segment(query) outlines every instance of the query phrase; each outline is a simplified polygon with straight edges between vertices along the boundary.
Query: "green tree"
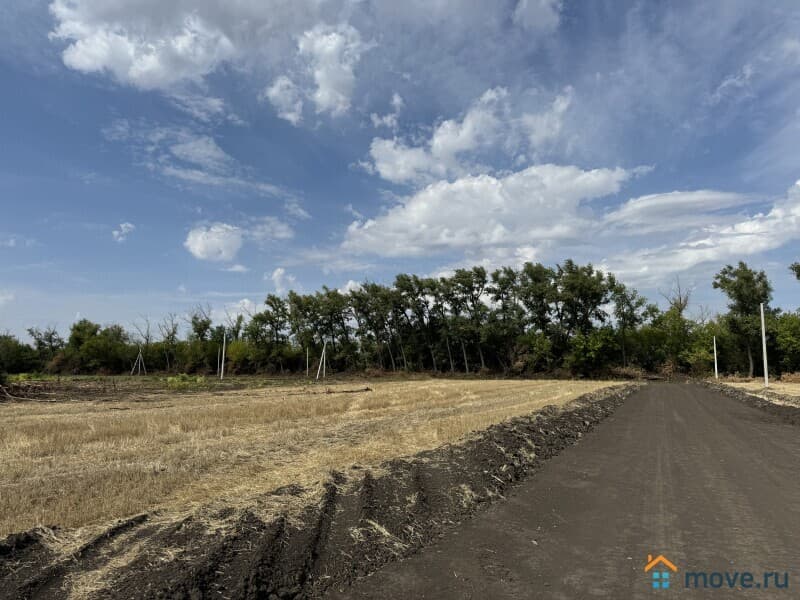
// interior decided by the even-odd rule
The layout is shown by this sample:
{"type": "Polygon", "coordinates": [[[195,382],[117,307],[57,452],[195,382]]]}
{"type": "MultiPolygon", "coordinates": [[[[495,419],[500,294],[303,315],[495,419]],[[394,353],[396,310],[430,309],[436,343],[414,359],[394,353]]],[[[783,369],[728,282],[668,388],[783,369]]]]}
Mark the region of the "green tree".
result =
{"type": "Polygon", "coordinates": [[[779,355],[779,364],[783,372],[800,372],[800,313],[782,313],[775,319],[776,339],[776,345],[779,355]]]}
{"type": "Polygon", "coordinates": [[[728,297],[730,301],[728,305],[731,330],[740,340],[747,353],[749,369],[749,377],[753,377],[754,371],[753,348],[757,346],[760,326],[760,304],[768,305],[772,297],[772,287],[764,271],[755,271],[749,268],[747,264],[740,261],[737,266],[727,265],[714,277],[713,288],[722,290],[728,297]]]}
{"type": "Polygon", "coordinates": [[[65,346],[65,342],[54,327],[50,326],[42,330],[36,327],[30,328],[27,331],[34,341],[34,346],[41,362],[43,366],[48,364],[65,346]]]}
{"type": "Polygon", "coordinates": [[[41,365],[36,351],[30,346],[21,342],[14,336],[9,333],[4,334],[0,334],[0,373],[24,373],[38,370],[41,365]]]}
{"type": "Polygon", "coordinates": [[[614,304],[614,314],[620,336],[622,354],[624,367],[628,365],[626,338],[628,333],[639,326],[649,315],[654,315],[657,310],[653,305],[648,305],[646,298],[640,296],[636,290],[628,288],[622,283],[612,279],[611,292],[611,299],[614,304]]]}

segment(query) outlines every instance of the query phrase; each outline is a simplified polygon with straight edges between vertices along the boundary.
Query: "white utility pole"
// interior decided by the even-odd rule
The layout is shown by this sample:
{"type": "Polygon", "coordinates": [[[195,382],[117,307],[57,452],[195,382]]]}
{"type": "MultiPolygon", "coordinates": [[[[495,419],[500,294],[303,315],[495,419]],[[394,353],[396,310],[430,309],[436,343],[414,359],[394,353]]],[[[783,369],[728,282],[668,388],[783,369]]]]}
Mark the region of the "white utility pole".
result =
{"type": "Polygon", "coordinates": [[[325,340],[323,345],[323,349],[320,361],[318,368],[316,379],[319,380],[321,370],[322,370],[324,364],[325,358],[325,354],[326,350],[327,340],[325,340]]]}
{"type": "Polygon", "coordinates": [[[713,339],[714,359],[715,380],[716,378],[718,381],[718,370],[717,355],[716,338],[714,335],[713,339]]]}
{"type": "Polygon", "coordinates": [[[223,337],[223,341],[222,354],[220,368],[220,380],[224,379],[225,364],[226,346],[226,334],[224,331],[223,337]]]}
{"type": "Polygon", "coordinates": [[[764,305],[762,302],[760,306],[761,318],[762,340],[763,359],[764,373],[764,382],[765,388],[769,386],[768,373],[767,352],[766,335],[765,328],[764,305]]]}

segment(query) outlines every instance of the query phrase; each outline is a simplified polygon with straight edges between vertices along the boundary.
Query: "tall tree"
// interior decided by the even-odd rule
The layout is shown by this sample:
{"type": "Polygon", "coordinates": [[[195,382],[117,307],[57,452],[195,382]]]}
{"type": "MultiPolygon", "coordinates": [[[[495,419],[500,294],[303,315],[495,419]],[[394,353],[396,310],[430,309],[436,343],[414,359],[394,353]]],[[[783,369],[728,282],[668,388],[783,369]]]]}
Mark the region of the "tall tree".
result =
{"type": "Polygon", "coordinates": [[[768,305],[772,297],[772,287],[764,271],[754,271],[745,263],[740,261],[737,266],[727,265],[716,274],[713,283],[713,288],[722,290],[728,297],[730,301],[728,305],[731,328],[746,349],[749,367],[749,377],[753,377],[754,371],[753,348],[757,343],[760,321],[759,312],[761,303],[768,305]]]}
{"type": "Polygon", "coordinates": [[[653,312],[651,304],[649,308],[646,298],[640,296],[635,289],[627,288],[623,283],[613,280],[611,299],[614,304],[614,314],[619,332],[624,366],[628,365],[626,346],[626,334],[631,330],[636,328],[643,322],[648,311],[653,312]]]}

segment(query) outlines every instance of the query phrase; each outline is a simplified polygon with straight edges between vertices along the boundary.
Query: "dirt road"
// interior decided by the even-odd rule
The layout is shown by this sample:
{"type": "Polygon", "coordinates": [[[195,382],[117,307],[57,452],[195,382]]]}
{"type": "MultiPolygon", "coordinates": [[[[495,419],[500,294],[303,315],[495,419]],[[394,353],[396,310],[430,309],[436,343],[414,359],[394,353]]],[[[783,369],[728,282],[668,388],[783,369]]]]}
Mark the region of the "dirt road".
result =
{"type": "Polygon", "coordinates": [[[699,598],[800,598],[800,429],[768,414],[693,383],[661,383],[650,385],[630,397],[622,407],[582,441],[546,463],[540,471],[513,491],[509,498],[447,534],[441,541],[403,562],[392,564],[349,588],[329,591],[328,598],[432,599],[579,598],[658,598],[671,594],[699,598]],[[643,572],[648,554],[666,556],[678,568],[677,573],[662,565],[653,570],[670,572],[670,590],[654,590],[652,572],[643,572]],[[685,578],[689,571],[700,574],[691,578],[695,587],[685,588],[685,578]],[[765,571],[778,573],[764,580],[765,571]],[[754,579],[741,579],[747,571],[754,579]]]}

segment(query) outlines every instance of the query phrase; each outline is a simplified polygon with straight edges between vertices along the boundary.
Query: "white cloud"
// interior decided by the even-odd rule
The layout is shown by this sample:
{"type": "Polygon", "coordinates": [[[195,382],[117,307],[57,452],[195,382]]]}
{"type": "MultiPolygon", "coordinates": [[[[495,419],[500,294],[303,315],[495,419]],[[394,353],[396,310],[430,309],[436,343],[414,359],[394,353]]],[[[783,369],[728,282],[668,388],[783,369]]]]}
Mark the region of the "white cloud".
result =
{"type": "Polygon", "coordinates": [[[302,119],[303,101],[299,89],[289,77],[282,75],[275,79],[271,86],[266,87],[260,96],[262,100],[266,99],[274,106],[278,113],[279,117],[288,121],[294,125],[298,125],[302,119]]]}
{"type": "Polygon", "coordinates": [[[284,205],[284,209],[288,215],[297,219],[306,220],[312,218],[308,211],[303,208],[297,199],[292,198],[286,201],[284,205]]]}
{"type": "MultiPolygon", "coordinates": [[[[663,282],[671,276],[705,264],[721,265],[729,261],[741,259],[781,247],[797,238],[800,227],[800,181],[788,191],[786,197],[773,204],[766,213],[761,212],[750,215],[738,214],[715,220],[716,224],[693,227],[689,224],[671,231],[671,235],[653,238],[648,248],[632,247],[626,252],[620,252],[605,261],[609,269],[635,284],[650,284],[663,282]]],[[[689,214],[704,224],[709,211],[713,211],[713,204],[694,208],[689,214]]]]}
{"type": "Polygon", "coordinates": [[[234,321],[240,315],[246,318],[251,316],[258,311],[258,305],[248,298],[243,298],[235,302],[229,302],[225,303],[220,307],[213,307],[210,314],[212,321],[216,324],[224,324],[227,326],[229,322],[234,321]]]}
{"type": "Polygon", "coordinates": [[[682,231],[714,225],[734,218],[738,215],[725,215],[724,210],[744,206],[753,202],[750,196],[734,193],[711,190],[697,190],[695,191],[678,191],[656,194],[651,194],[628,200],[606,215],[604,221],[610,235],[617,235],[619,229],[626,229],[629,235],[650,235],[655,232],[668,231],[682,231]]]}
{"type": "Polygon", "coordinates": [[[239,264],[234,264],[222,270],[227,272],[236,273],[246,273],[250,271],[249,267],[239,264]]]}
{"type": "Polygon", "coordinates": [[[369,253],[385,256],[424,256],[456,250],[480,253],[488,248],[539,245],[575,237],[589,220],[580,213],[582,202],[616,193],[633,172],[622,169],[598,169],[585,171],[573,166],[537,165],[503,177],[485,175],[464,177],[453,182],[444,181],[432,184],[391,208],[384,215],[365,221],[356,221],[349,226],[342,248],[352,253],[369,253]]]}
{"type": "Polygon", "coordinates": [[[109,6],[104,2],[73,2],[69,0],[54,0],[49,9],[58,23],[51,37],[69,42],[62,55],[65,66],[86,73],[108,72],[121,82],[145,89],[163,89],[183,81],[197,82],[221,64],[235,57],[237,48],[224,32],[195,13],[184,13],[178,23],[162,23],[162,28],[147,22],[148,15],[140,21],[120,7],[109,6]],[[115,13],[119,13],[125,21],[114,21],[115,13]]]}
{"type": "Polygon", "coordinates": [[[755,72],[754,67],[750,64],[746,64],[737,74],[730,76],[723,80],[709,98],[708,101],[712,106],[718,104],[726,98],[739,94],[747,95],[752,80],[755,72]]]}
{"type": "Polygon", "coordinates": [[[243,190],[265,196],[290,197],[290,193],[276,185],[254,179],[247,170],[221,148],[211,136],[186,127],[154,126],[145,122],[132,122],[126,119],[117,119],[101,131],[108,141],[127,143],[137,162],[153,172],[178,181],[190,184],[243,190]]]}
{"type": "Polygon", "coordinates": [[[301,34],[298,44],[299,55],[309,61],[309,66],[316,88],[311,95],[318,113],[326,112],[338,117],[349,109],[355,82],[354,69],[366,47],[362,42],[359,32],[349,24],[340,24],[336,26],[319,25],[301,34]]]}
{"type": "Polygon", "coordinates": [[[243,234],[239,228],[225,223],[215,223],[208,226],[199,226],[190,230],[184,243],[185,248],[194,256],[200,260],[217,261],[230,261],[234,259],[243,243],[243,234]]]}
{"type": "Polygon", "coordinates": [[[554,100],[551,106],[545,111],[538,113],[525,113],[520,119],[529,139],[530,146],[534,151],[541,150],[543,146],[558,140],[562,132],[564,117],[572,102],[573,96],[573,89],[568,86],[554,100]]]}
{"type": "Polygon", "coordinates": [[[217,122],[223,120],[238,125],[244,124],[241,118],[230,110],[224,100],[217,97],[204,95],[199,93],[181,91],[169,93],[168,98],[174,106],[197,120],[206,123],[217,122]]]}
{"type": "Polygon", "coordinates": [[[349,294],[350,292],[359,290],[362,288],[362,284],[354,280],[350,279],[341,287],[337,290],[342,294],[349,294]]]}
{"type": "Polygon", "coordinates": [[[373,139],[370,149],[372,166],[382,178],[395,183],[422,183],[447,177],[448,174],[461,174],[465,171],[459,161],[459,155],[484,147],[490,146],[496,142],[502,123],[498,114],[508,93],[504,88],[493,88],[485,92],[469,109],[460,120],[451,119],[441,122],[434,130],[430,138],[422,146],[410,147],[398,139],[373,139]]]}
{"type": "Polygon", "coordinates": [[[170,146],[169,150],[175,157],[186,162],[194,164],[211,171],[223,171],[231,164],[233,159],[220,148],[214,139],[206,135],[198,135],[186,134],[184,139],[170,146]]]}
{"type": "Polygon", "coordinates": [[[248,238],[258,242],[279,241],[291,239],[294,237],[294,230],[286,223],[275,217],[267,216],[268,217],[255,218],[251,220],[245,231],[248,238]]]}
{"type": "MultiPolygon", "coordinates": [[[[548,104],[543,106],[536,100],[543,95],[532,90],[518,99],[511,98],[507,89],[500,87],[489,89],[473,103],[460,119],[446,119],[435,126],[429,138],[417,144],[410,144],[396,137],[389,139],[373,138],[370,148],[371,162],[364,165],[369,172],[374,172],[392,183],[421,184],[483,172],[491,172],[490,168],[482,163],[484,158],[490,162],[499,154],[511,157],[516,155],[520,164],[529,163],[528,157],[516,153],[521,148],[528,148],[532,157],[539,158],[564,141],[563,123],[575,93],[569,85],[548,104]],[[529,106],[523,106],[532,95],[538,110],[531,110],[529,106]]],[[[380,118],[373,114],[373,123],[377,126],[380,118]]]]}
{"type": "Polygon", "coordinates": [[[375,128],[386,127],[396,132],[399,125],[398,121],[400,112],[404,106],[404,102],[401,96],[395,92],[392,97],[391,104],[393,111],[382,116],[375,113],[371,113],[370,118],[372,123],[375,128]]]}
{"type": "MultiPolygon", "coordinates": [[[[283,295],[285,294],[296,286],[296,277],[286,272],[285,268],[281,267],[277,267],[269,277],[274,286],[275,292],[279,295],[283,295]]],[[[266,274],[264,279],[267,279],[266,274]]]]}
{"type": "MultiPolygon", "coordinates": [[[[195,257],[202,260],[221,262],[228,262],[234,260],[245,241],[250,242],[263,246],[272,242],[288,240],[294,238],[294,230],[287,224],[276,217],[270,216],[254,217],[239,225],[235,225],[220,222],[198,225],[190,230],[184,243],[184,247],[195,257]]],[[[235,264],[223,269],[227,271],[242,273],[247,272],[247,268],[239,264],[235,264]]]]}
{"type": "Polygon", "coordinates": [[[112,231],[112,235],[114,240],[119,243],[126,241],[130,233],[132,233],[136,228],[134,224],[127,222],[125,222],[120,224],[118,229],[112,231]]]}
{"type": "Polygon", "coordinates": [[[513,14],[513,22],[517,25],[527,30],[545,34],[553,32],[558,28],[560,21],[560,13],[562,6],[562,0],[519,0],[513,14]]]}

